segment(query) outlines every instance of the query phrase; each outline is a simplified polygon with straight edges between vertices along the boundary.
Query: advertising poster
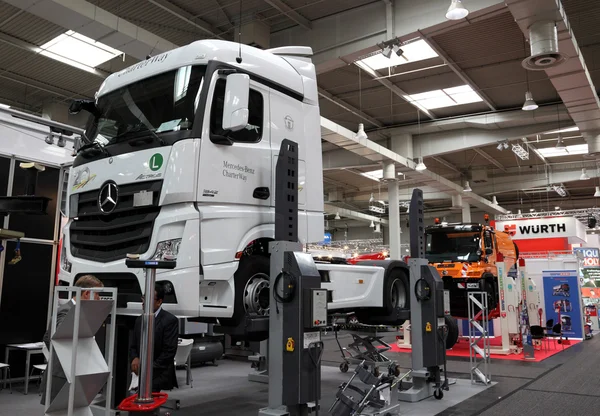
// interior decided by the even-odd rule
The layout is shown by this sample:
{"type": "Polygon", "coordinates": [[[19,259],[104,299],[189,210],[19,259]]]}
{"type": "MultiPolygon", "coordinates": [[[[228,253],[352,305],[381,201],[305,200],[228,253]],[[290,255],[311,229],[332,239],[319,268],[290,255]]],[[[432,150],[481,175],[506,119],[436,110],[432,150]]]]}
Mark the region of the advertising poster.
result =
{"type": "Polygon", "coordinates": [[[579,294],[578,272],[575,270],[559,270],[555,271],[542,271],[544,290],[546,319],[553,319],[555,324],[561,322],[563,336],[571,338],[583,338],[583,322],[582,309],[579,294]]]}

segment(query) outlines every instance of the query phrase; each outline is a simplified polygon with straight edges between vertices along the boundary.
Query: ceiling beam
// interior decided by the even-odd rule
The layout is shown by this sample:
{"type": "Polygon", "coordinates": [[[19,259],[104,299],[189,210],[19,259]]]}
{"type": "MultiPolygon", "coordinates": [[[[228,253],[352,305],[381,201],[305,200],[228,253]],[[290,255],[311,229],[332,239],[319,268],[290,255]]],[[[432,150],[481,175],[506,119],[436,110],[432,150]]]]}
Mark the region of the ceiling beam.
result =
{"type": "Polygon", "coordinates": [[[433,156],[432,159],[446,167],[451,170],[462,175],[462,172],[449,162],[442,158],[443,157],[439,157],[433,156]]]}
{"type": "Polygon", "coordinates": [[[151,3],[167,12],[181,20],[201,30],[207,34],[218,39],[222,39],[222,37],[218,34],[218,30],[210,24],[194,16],[190,13],[186,11],[167,0],[147,0],[151,3]]]}
{"type": "Polygon", "coordinates": [[[549,162],[547,160],[535,146],[529,142],[526,143],[529,149],[547,166],[550,166],[549,162]]]}
{"type": "Polygon", "coordinates": [[[425,42],[444,60],[447,65],[459,78],[473,89],[490,109],[490,110],[495,111],[497,110],[491,99],[482,91],[478,87],[472,79],[463,71],[437,43],[434,39],[426,35],[419,29],[418,32],[425,42]]]}
{"type": "Polygon", "coordinates": [[[365,214],[360,212],[338,207],[334,205],[328,204],[324,204],[324,213],[335,214],[339,213],[340,217],[345,217],[367,222],[378,222],[382,224],[388,224],[388,220],[378,217],[371,215],[365,214]]]}
{"type": "Polygon", "coordinates": [[[342,100],[334,96],[330,93],[326,91],[322,88],[318,88],[318,94],[323,98],[335,104],[365,121],[379,128],[383,127],[383,124],[376,119],[342,100]]]}
{"type": "Polygon", "coordinates": [[[359,188],[353,185],[351,185],[347,183],[339,181],[325,177],[323,177],[323,181],[326,183],[340,187],[354,190],[358,191],[360,189],[359,188]]]}
{"type": "Polygon", "coordinates": [[[408,97],[409,94],[394,84],[386,78],[382,78],[377,72],[365,65],[360,65],[357,60],[353,63],[360,69],[364,71],[370,75],[373,79],[383,85],[396,95],[412,105],[431,119],[437,119],[437,116],[432,112],[420,106],[415,105],[415,103],[409,100],[408,97]]]}
{"type": "Polygon", "coordinates": [[[506,168],[497,160],[483,150],[478,148],[474,148],[473,150],[479,155],[483,157],[488,161],[504,172],[507,172],[506,168]]]}
{"type": "Polygon", "coordinates": [[[301,15],[292,8],[280,0],[263,0],[267,3],[285,15],[290,19],[301,26],[308,30],[312,30],[312,22],[301,15]]]}
{"type": "Polygon", "coordinates": [[[37,80],[31,79],[15,73],[9,72],[5,70],[4,72],[0,72],[0,78],[1,78],[42,91],[64,98],[74,98],[81,97],[92,98],[92,96],[88,96],[53,86],[37,80]]]}

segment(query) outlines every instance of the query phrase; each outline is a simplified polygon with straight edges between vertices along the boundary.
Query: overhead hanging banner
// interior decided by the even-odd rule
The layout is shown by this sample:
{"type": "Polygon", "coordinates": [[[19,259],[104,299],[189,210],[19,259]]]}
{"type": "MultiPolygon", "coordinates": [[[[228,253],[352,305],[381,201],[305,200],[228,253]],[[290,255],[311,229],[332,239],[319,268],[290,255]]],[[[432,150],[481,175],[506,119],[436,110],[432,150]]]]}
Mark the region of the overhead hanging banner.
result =
{"type": "Polygon", "coordinates": [[[563,336],[571,338],[583,338],[583,324],[582,305],[580,295],[580,289],[576,270],[551,270],[542,272],[544,292],[546,319],[548,320],[553,319],[554,324],[561,323],[563,336]]]}
{"type": "Polygon", "coordinates": [[[496,221],[496,229],[502,231],[508,232],[514,240],[544,239],[553,238],[568,238],[570,243],[577,243],[586,242],[586,233],[585,226],[574,217],[553,217],[549,218],[537,218],[517,220],[501,221],[496,221]]]}

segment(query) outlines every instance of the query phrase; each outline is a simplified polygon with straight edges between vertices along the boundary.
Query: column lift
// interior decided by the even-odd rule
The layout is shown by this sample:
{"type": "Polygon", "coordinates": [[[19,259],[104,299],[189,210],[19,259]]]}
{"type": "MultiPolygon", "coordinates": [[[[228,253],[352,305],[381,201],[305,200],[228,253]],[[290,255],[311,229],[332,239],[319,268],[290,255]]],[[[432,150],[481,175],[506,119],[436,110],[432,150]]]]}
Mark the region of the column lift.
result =
{"type": "MultiPolygon", "coordinates": [[[[289,140],[283,140],[276,167],[275,241],[270,243],[270,285],[271,303],[269,321],[269,355],[268,363],[269,385],[268,407],[259,410],[259,416],[304,416],[312,412],[318,415],[321,392],[321,357],[324,349],[320,330],[327,326],[327,289],[320,289],[321,277],[310,254],[303,252],[302,244],[298,242],[298,144],[289,140]]],[[[410,274],[411,320],[413,331],[412,386],[407,392],[398,392],[399,400],[418,401],[431,396],[441,399],[448,383],[441,380],[442,365],[445,371],[444,293],[443,284],[435,269],[429,266],[424,258],[423,192],[415,188],[411,205],[411,247],[410,274]]],[[[142,326],[139,393],[124,400],[118,409],[133,412],[153,412],[167,402],[167,393],[151,393],[153,345],[152,332],[154,314],[151,308],[151,302],[147,302],[143,313],[142,326]]],[[[145,294],[149,300],[153,298],[156,269],[175,267],[175,261],[150,261],[128,258],[126,263],[129,268],[146,268],[145,294]]],[[[341,388],[337,400],[347,404],[346,388],[341,388]]],[[[359,414],[353,410],[339,414],[359,414]]]]}

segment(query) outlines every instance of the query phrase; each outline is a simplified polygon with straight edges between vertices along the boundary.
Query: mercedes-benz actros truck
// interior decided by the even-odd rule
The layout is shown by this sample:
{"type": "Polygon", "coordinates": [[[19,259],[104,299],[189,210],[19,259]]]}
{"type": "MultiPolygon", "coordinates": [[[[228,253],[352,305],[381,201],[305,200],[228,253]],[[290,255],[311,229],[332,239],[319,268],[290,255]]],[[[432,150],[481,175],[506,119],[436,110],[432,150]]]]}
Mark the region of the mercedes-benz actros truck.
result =
{"type": "MultiPolygon", "coordinates": [[[[263,50],[226,41],[204,40],[152,57],[108,77],[97,91],[94,101],[73,101],[71,112],[89,111],[84,140],[70,171],[68,187],[68,222],[64,229],[58,284],[71,285],[82,275],[93,273],[108,286],[119,288],[118,314],[140,315],[144,272],[125,268],[126,254],[139,254],[142,259],[162,259],[166,256],[177,258],[177,269],[159,272],[156,279],[166,288],[165,308],[178,316],[219,323],[225,327],[239,326],[247,316],[265,316],[270,311],[268,242],[274,239],[275,167],[281,143],[285,138],[299,143],[299,178],[298,223],[300,243],[308,244],[324,240],[322,156],[317,81],[309,47],[291,47],[263,50]]],[[[329,289],[329,310],[360,312],[365,320],[401,324],[409,310],[407,267],[403,262],[389,262],[375,266],[319,264],[324,288],[329,289]]]]}

